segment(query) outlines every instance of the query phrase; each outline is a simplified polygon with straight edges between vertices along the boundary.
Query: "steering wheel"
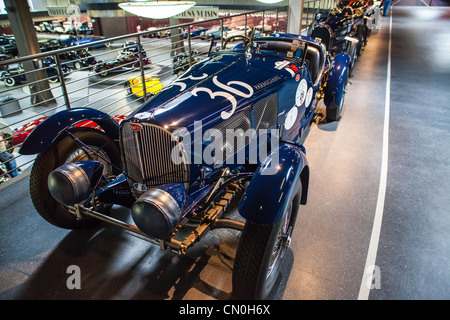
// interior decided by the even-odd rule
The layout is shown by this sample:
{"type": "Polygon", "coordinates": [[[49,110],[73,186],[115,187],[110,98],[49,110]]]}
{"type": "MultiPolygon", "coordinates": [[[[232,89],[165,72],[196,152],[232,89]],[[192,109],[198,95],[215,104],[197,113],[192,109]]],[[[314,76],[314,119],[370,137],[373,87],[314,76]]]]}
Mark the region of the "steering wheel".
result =
{"type": "Polygon", "coordinates": [[[233,40],[237,38],[241,38],[246,41],[251,42],[251,40],[248,36],[240,35],[234,35],[236,36],[232,36],[228,38],[227,38],[223,45],[223,50],[225,50],[228,43],[233,40]]]}

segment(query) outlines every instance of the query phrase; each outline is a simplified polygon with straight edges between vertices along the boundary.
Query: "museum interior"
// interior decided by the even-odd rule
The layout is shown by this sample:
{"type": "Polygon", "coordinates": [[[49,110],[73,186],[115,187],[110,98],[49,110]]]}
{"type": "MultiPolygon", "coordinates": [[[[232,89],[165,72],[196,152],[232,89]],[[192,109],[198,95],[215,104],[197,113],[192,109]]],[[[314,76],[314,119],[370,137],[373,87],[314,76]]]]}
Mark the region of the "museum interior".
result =
{"type": "Polygon", "coordinates": [[[173,307],[172,315],[189,314],[268,314],[270,303],[305,300],[450,300],[450,54],[450,0],[220,0],[172,1],[70,0],[1,0],[0,9],[0,300],[149,300],[196,301],[195,308],[173,307]],[[264,300],[256,310],[240,300],[264,300]],[[223,303],[208,310],[211,301],[223,303]]]}

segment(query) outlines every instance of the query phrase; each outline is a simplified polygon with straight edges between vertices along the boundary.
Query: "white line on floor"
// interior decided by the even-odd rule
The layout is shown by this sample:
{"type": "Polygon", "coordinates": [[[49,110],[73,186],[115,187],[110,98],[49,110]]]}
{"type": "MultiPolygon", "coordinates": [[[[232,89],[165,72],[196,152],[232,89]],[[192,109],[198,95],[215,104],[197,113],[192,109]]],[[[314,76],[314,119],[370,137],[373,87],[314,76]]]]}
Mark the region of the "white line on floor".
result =
{"type": "Polygon", "coordinates": [[[373,277],[375,268],[375,264],[379,241],[385,200],[387,176],[388,162],[389,126],[390,102],[391,69],[391,45],[392,23],[392,14],[390,15],[389,36],[387,70],[386,92],[385,107],[385,115],[383,133],[382,157],[380,179],[377,202],[375,214],[369,247],[364,270],[365,270],[361,283],[358,300],[367,300],[369,296],[370,290],[373,285],[373,277]]]}

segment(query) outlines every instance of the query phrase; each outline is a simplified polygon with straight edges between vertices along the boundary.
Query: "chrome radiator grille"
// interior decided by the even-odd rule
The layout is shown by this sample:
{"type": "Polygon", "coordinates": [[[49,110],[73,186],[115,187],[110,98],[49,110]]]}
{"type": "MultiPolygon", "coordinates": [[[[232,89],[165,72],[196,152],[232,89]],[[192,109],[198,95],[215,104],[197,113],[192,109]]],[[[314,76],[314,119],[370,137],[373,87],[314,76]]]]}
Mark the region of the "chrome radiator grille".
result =
{"type": "Polygon", "coordinates": [[[185,163],[176,164],[171,157],[172,152],[179,154],[183,152],[182,144],[172,140],[171,133],[162,127],[146,123],[142,123],[136,124],[128,122],[123,122],[121,126],[121,141],[123,153],[123,157],[126,171],[130,185],[137,183],[144,185],[148,188],[169,183],[186,183],[189,179],[189,165],[185,163]],[[132,129],[132,124],[135,129],[132,129]],[[136,127],[140,128],[137,131],[136,127]]]}

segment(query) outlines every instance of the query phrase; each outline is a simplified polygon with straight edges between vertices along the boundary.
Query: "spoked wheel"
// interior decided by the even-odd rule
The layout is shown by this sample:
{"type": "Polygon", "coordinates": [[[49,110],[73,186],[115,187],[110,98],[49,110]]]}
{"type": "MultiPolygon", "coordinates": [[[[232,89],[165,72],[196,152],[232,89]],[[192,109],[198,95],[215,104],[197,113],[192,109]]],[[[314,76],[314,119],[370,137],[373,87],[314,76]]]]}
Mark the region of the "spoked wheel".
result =
{"type": "Polygon", "coordinates": [[[263,225],[247,222],[243,231],[241,237],[235,260],[232,277],[233,289],[233,297],[240,300],[247,299],[270,299],[274,294],[276,290],[283,258],[290,244],[293,230],[300,202],[300,198],[301,190],[296,195],[291,198],[284,213],[283,218],[273,226],[263,225]]]}
{"type": "MultiPolygon", "coordinates": [[[[64,206],[55,200],[50,194],[47,181],[49,173],[65,163],[89,160],[101,161],[105,165],[103,173],[103,185],[110,180],[118,173],[116,167],[120,168],[121,164],[119,148],[106,134],[96,129],[84,128],[78,128],[71,133],[89,147],[93,151],[84,151],[71,137],[67,136],[63,137],[57,141],[48,149],[37,156],[30,175],[30,194],[34,205],[39,214],[46,220],[56,226],[68,229],[76,229],[89,228],[97,225],[100,221],[92,218],[84,217],[79,220],[64,206]]],[[[97,211],[106,211],[110,207],[99,207],[97,211]]]]}

